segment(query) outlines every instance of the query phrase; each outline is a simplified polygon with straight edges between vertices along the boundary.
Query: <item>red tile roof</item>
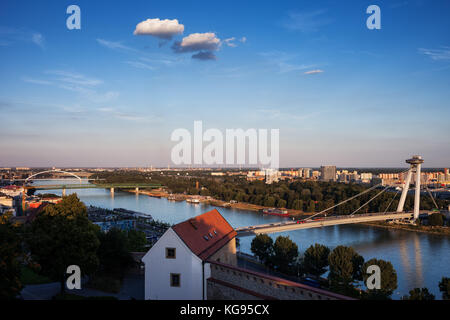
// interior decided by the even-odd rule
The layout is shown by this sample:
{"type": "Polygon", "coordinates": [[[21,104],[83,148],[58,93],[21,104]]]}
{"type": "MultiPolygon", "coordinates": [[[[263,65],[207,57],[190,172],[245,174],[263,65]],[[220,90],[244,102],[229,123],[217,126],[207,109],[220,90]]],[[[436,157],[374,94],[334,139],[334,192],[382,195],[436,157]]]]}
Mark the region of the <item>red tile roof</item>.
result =
{"type": "Polygon", "coordinates": [[[210,211],[180,223],[172,227],[172,228],[194,254],[196,254],[200,259],[205,260],[216,252],[236,236],[236,232],[233,228],[222,216],[216,208],[210,211]]]}

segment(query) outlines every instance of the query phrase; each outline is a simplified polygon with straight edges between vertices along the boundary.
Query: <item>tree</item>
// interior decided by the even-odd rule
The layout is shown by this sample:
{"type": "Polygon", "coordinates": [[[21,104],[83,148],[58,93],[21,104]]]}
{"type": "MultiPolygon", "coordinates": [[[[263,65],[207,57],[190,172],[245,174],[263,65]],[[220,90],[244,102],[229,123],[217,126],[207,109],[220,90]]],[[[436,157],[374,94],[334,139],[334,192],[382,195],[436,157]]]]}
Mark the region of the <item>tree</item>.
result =
{"type": "Polygon", "coordinates": [[[311,199],[308,203],[306,210],[306,212],[315,212],[315,202],[312,200],[311,199]]]}
{"type": "Polygon", "coordinates": [[[64,293],[66,273],[67,267],[71,265],[78,265],[83,274],[92,274],[97,269],[98,265],[97,251],[99,244],[97,233],[98,227],[93,224],[88,220],[86,207],[78,198],[75,194],[63,198],[61,202],[57,204],[48,205],[41,214],[38,215],[31,225],[28,245],[32,254],[37,262],[41,265],[43,274],[61,282],[61,293],[64,293]]]}
{"type": "Polygon", "coordinates": [[[273,239],[266,234],[258,234],[252,241],[251,246],[251,250],[254,255],[261,261],[266,264],[269,262],[271,257],[273,253],[273,239]]]}
{"type": "Polygon", "coordinates": [[[127,247],[128,251],[133,252],[144,252],[145,250],[145,246],[147,243],[146,235],[144,232],[133,229],[132,229],[127,232],[127,247]]]}
{"type": "Polygon", "coordinates": [[[273,207],[275,204],[275,198],[271,196],[269,196],[265,198],[264,202],[264,206],[271,207],[273,207]]]}
{"type": "Polygon", "coordinates": [[[441,281],[439,283],[439,289],[441,293],[442,291],[442,298],[445,300],[450,300],[450,278],[444,277],[443,277],[441,281]]]}
{"type": "Polygon", "coordinates": [[[312,245],[305,251],[303,261],[303,270],[307,273],[311,274],[319,278],[325,272],[328,265],[328,257],[330,253],[330,249],[323,245],[315,243],[317,244],[312,245]]]}
{"type": "Polygon", "coordinates": [[[21,243],[16,231],[9,221],[4,221],[6,222],[0,225],[0,296],[0,300],[7,299],[13,299],[20,293],[22,286],[20,279],[21,270],[19,260],[21,253],[21,243]]]}
{"type": "Polygon", "coordinates": [[[285,208],[287,203],[286,200],[282,199],[279,199],[277,202],[277,207],[280,208],[285,208]]]}
{"type": "Polygon", "coordinates": [[[100,245],[98,251],[98,255],[100,262],[100,270],[106,274],[116,276],[122,276],[124,271],[132,264],[133,260],[128,250],[127,239],[126,233],[116,228],[111,228],[108,232],[99,234],[98,237],[100,241],[100,245]]]}
{"type": "Polygon", "coordinates": [[[363,257],[358,254],[353,248],[344,246],[337,246],[330,254],[328,258],[330,269],[328,277],[333,286],[345,288],[350,287],[353,282],[362,278],[361,273],[361,267],[364,262],[363,257]]]}
{"type": "Polygon", "coordinates": [[[429,292],[427,288],[414,288],[413,290],[409,291],[409,296],[404,296],[403,295],[402,300],[434,300],[435,298],[435,296],[429,292]]]}
{"type": "Polygon", "coordinates": [[[368,297],[370,299],[388,299],[392,295],[394,291],[397,287],[397,275],[395,270],[392,264],[388,261],[383,260],[379,260],[374,258],[368,261],[364,264],[362,268],[363,272],[363,277],[364,283],[367,283],[367,279],[371,276],[366,272],[369,266],[374,265],[378,266],[380,268],[381,284],[381,289],[375,289],[369,290],[368,297]]]}
{"type": "Polygon", "coordinates": [[[432,214],[428,217],[428,224],[431,226],[443,226],[444,224],[444,215],[438,212],[436,212],[432,214]]]}
{"type": "Polygon", "coordinates": [[[282,272],[287,273],[292,273],[292,267],[294,266],[298,256],[298,247],[288,236],[284,237],[282,236],[278,236],[274,244],[273,249],[272,263],[276,269],[282,272]]]}

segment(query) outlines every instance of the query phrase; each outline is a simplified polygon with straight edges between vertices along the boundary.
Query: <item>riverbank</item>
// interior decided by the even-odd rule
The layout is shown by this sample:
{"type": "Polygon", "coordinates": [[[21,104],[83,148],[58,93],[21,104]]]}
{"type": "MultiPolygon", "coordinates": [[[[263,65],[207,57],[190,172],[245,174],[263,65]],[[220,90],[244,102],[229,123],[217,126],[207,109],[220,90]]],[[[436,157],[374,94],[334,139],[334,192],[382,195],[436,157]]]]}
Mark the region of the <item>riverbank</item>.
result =
{"type": "Polygon", "coordinates": [[[421,226],[405,224],[400,224],[381,222],[367,222],[365,223],[361,223],[362,225],[366,225],[375,227],[391,229],[402,230],[432,234],[443,235],[450,236],[450,227],[425,226],[421,226]]]}
{"type": "MultiPolygon", "coordinates": [[[[249,203],[241,202],[228,202],[216,199],[209,196],[190,195],[180,194],[171,194],[159,189],[157,190],[139,190],[138,193],[152,197],[161,198],[167,198],[173,201],[185,201],[189,199],[198,199],[199,203],[203,203],[214,206],[227,208],[231,208],[235,209],[253,211],[258,212],[264,209],[269,209],[273,207],[262,206],[249,203]]],[[[300,210],[288,209],[289,217],[295,218],[306,217],[310,215],[300,210]]],[[[136,190],[122,190],[131,193],[136,193],[136,190]]]]}

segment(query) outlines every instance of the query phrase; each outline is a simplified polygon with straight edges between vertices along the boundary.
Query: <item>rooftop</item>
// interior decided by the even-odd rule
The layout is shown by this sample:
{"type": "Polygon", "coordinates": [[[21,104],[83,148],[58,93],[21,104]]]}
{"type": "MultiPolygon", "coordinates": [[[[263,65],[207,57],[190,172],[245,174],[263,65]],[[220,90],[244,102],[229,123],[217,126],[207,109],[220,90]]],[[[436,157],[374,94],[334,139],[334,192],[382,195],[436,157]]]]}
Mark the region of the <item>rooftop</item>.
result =
{"type": "Polygon", "coordinates": [[[217,209],[214,209],[210,211],[180,223],[172,227],[172,228],[194,254],[204,261],[216,252],[232,239],[236,236],[236,232],[232,226],[224,219],[217,209]]]}

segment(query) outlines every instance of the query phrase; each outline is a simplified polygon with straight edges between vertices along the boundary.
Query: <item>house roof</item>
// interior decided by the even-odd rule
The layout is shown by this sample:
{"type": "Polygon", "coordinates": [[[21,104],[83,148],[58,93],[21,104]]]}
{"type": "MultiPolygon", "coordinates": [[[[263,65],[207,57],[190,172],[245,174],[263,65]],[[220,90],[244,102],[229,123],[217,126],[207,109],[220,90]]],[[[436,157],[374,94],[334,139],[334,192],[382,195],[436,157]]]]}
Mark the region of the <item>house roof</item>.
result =
{"type": "Polygon", "coordinates": [[[224,219],[217,209],[214,209],[210,211],[180,223],[172,227],[172,228],[176,233],[195,255],[197,255],[200,259],[205,260],[216,252],[236,236],[236,232],[232,226],[224,219]]]}

